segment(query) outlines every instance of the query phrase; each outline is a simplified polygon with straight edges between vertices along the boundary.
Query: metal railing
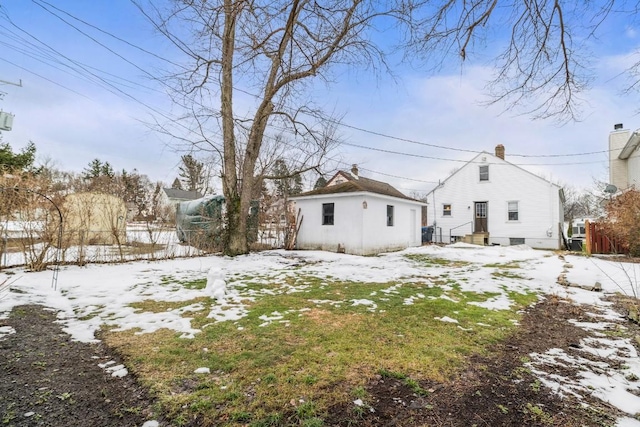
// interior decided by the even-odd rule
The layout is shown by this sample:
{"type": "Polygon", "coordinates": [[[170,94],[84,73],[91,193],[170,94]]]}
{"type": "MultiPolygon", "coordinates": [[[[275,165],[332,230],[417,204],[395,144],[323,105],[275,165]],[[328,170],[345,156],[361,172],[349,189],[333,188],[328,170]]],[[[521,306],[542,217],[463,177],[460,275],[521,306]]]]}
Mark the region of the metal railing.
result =
{"type": "MultiPolygon", "coordinates": [[[[449,233],[449,239],[450,243],[454,243],[452,241],[452,231],[458,228],[471,224],[473,224],[473,221],[469,221],[469,222],[462,224],[452,228],[450,228],[449,233]]],[[[472,230],[471,230],[472,232],[474,231],[472,230]]]]}

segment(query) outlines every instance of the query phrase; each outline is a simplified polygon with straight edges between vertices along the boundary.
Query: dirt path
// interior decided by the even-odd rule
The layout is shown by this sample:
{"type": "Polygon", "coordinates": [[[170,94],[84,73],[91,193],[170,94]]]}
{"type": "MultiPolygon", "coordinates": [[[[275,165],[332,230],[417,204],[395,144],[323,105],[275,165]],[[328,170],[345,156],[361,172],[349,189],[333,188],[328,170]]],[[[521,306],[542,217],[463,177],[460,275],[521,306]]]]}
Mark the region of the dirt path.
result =
{"type": "Polygon", "coordinates": [[[152,403],[144,389],[139,386],[130,374],[123,377],[114,376],[106,369],[119,365],[120,361],[101,344],[88,344],[71,341],[69,335],[62,332],[59,324],[55,323],[56,313],[40,306],[29,305],[14,308],[9,319],[0,320],[0,326],[10,326],[17,332],[3,337],[0,342],[0,426],[142,426],[146,420],[152,419],[152,403]],[[98,365],[113,362],[103,368],[98,365]]]}
{"type": "MultiPolygon", "coordinates": [[[[368,389],[375,412],[364,411],[354,417],[352,401],[331,407],[324,426],[465,426],[612,426],[621,414],[609,405],[589,396],[580,402],[575,398],[560,399],[541,384],[524,365],[532,352],[542,353],[551,348],[569,349],[576,346],[588,333],[570,323],[569,319],[587,319],[584,308],[551,297],[527,310],[515,335],[493,347],[487,356],[472,356],[468,367],[457,377],[446,383],[419,383],[421,394],[401,379],[379,376],[369,383],[368,389]],[[591,405],[588,410],[583,403],[591,405]]],[[[116,378],[107,369],[121,363],[103,344],[85,344],[71,341],[55,321],[55,313],[38,306],[23,306],[13,309],[9,319],[0,320],[0,327],[12,326],[17,333],[0,337],[0,426],[142,426],[146,420],[153,420],[152,401],[131,375],[116,378]],[[112,361],[111,365],[103,367],[98,366],[112,361]]],[[[630,335],[639,333],[637,325],[625,324],[630,335]]],[[[562,376],[576,374],[563,370],[562,376]]]]}
{"type": "MultiPolygon", "coordinates": [[[[615,425],[616,417],[623,415],[610,405],[591,397],[579,401],[575,398],[560,398],[542,385],[525,365],[531,353],[542,353],[551,348],[569,349],[578,345],[580,339],[588,335],[586,331],[569,323],[569,319],[588,319],[584,308],[551,297],[526,311],[516,334],[494,346],[489,356],[473,356],[467,368],[457,377],[446,383],[428,382],[420,383],[420,388],[426,392],[424,397],[400,379],[380,377],[370,383],[368,389],[373,398],[374,413],[365,413],[357,426],[435,426],[460,427],[535,426],[598,427],[615,425]],[[588,403],[590,408],[583,407],[583,403],[588,403]]],[[[334,407],[329,425],[350,426],[352,419],[339,415],[349,409],[347,405],[334,407]]],[[[571,376],[577,373],[564,369],[559,375],[571,376]]]]}

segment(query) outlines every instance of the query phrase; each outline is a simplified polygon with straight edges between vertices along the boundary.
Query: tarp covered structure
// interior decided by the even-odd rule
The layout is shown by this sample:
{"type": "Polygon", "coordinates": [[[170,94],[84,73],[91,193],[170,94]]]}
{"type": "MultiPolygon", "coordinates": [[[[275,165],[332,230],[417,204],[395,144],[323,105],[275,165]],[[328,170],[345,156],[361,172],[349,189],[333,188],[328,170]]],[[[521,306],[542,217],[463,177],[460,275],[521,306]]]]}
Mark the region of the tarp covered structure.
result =
{"type": "MultiPolygon", "coordinates": [[[[200,248],[209,249],[219,247],[222,241],[224,227],[225,197],[219,196],[206,196],[199,199],[181,202],[177,204],[176,213],[176,231],[178,239],[183,243],[200,248]]],[[[257,241],[258,202],[252,202],[248,220],[248,238],[249,242],[253,242],[257,241]]]]}

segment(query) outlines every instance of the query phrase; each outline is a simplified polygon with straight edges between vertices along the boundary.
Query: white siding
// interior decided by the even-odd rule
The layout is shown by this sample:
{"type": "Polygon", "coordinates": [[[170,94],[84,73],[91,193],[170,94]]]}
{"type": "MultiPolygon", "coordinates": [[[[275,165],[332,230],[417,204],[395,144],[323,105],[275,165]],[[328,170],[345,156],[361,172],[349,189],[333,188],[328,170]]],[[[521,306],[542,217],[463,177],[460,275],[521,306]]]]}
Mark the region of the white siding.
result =
{"type": "MultiPolygon", "coordinates": [[[[614,131],[609,136],[609,182],[621,189],[626,189],[629,185],[628,171],[631,166],[627,160],[622,160],[618,158],[622,150],[626,144],[630,136],[630,130],[614,131]]],[[[637,156],[637,152],[633,154],[637,156]]]]}
{"type": "Polygon", "coordinates": [[[443,183],[429,194],[428,202],[430,203],[429,216],[436,223],[435,235],[439,240],[440,234],[444,243],[449,243],[451,235],[459,237],[472,233],[474,225],[474,202],[487,202],[487,218],[489,237],[489,244],[510,245],[510,238],[525,239],[525,243],[533,247],[556,249],[560,247],[560,229],[562,209],[558,186],[487,153],[482,153],[455,173],[443,183]],[[510,221],[508,217],[508,202],[518,202],[518,221],[510,221]],[[489,181],[479,181],[479,169],[480,165],[489,165],[489,181]],[[443,216],[442,204],[451,204],[451,217],[443,216]]]}
{"type": "Polygon", "coordinates": [[[362,192],[353,193],[318,195],[293,198],[303,217],[297,240],[298,249],[337,251],[339,245],[344,246],[346,254],[367,255],[421,245],[420,213],[421,203],[362,192]],[[334,203],[334,225],[322,225],[322,203],[334,203]],[[394,217],[393,226],[387,226],[387,205],[394,205],[394,217]]]}
{"type": "Polygon", "coordinates": [[[627,163],[628,179],[628,186],[635,186],[636,190],[640,190],[640,149],[636,149],[629,158],[627,163]]]}

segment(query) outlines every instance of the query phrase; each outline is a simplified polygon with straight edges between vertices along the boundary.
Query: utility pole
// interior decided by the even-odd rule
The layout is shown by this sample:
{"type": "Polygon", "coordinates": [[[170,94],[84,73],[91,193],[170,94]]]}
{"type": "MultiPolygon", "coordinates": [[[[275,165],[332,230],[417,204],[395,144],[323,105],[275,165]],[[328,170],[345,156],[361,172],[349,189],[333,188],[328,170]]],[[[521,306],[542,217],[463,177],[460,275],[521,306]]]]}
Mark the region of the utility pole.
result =
{"type": "Polygon", "coordinates": [[[16,86],[21,87],[22,87],[22,80],[20,79],[18,83],[14,83],[14,82],[7,81],[0,79],[0,84],[7,84],[16,86]]]}

